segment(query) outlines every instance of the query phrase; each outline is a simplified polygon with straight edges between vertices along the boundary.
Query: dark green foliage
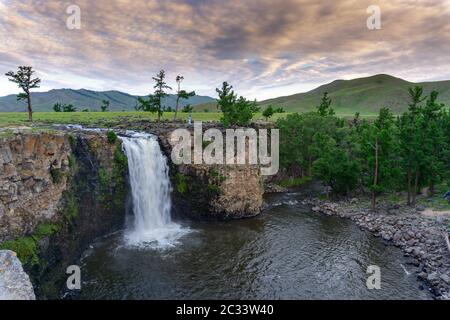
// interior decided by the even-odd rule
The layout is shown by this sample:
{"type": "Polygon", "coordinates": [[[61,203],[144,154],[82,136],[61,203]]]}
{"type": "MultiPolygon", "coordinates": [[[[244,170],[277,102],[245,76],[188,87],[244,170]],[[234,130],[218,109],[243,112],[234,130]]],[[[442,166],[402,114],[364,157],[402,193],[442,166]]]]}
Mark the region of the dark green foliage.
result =
{"type": "Polygon", "coordinates": [[[70,222],[77,217],[78,217],[78,207],[77,200],[75,194],[71,191],[66,191],[64,194],[65,206],[62,213],[66,220],[70,222]]]}
{"type": "Polygon", "coordinates": [[[56,103],[55,105],[54,103],[53,110],[56,112],[76,112],[77,109],[71,104],[66,104],[56,103]]]}
{"type": "Polygon", "coordinates": [[[274,114],[279,113],[285,113],[284,109],[280,107],[279,108],[275,108],[271,105],[269,105],[263,112],[262,114],[264,118],[268,121],[268,119],[272,117],[274,114]]]}
{"type": "Polygon", "coordinates": [[[432,91],[428,97],[424,97],[422,87],[409,89],[410,99],[407,111],[396,119],[389,108],[381,108],[378,117],[373,121],[361,120],[358,113],[352,121],[347,123],[335,117],[331,108],[331,101],[325,94],[317,113],[293,114],[277,121],[277,126],[280,130],[280,164],[286,171],[295,173],[294,177],[314,177],[331,187],[334,193],[345,193],[357,189],[372,193],[372,209],[376,208],[377,197],[384,192],[408,191],[407,203],[415,204],[417,195],[423,187],[428,187],[430,195],[434,195],[436,187],[450,180],[450,111],[442,104],[438,102],[438,92],[432,91]]]}
{"type": "Polygon", "coordinates": [[[166,74],[164,70],[161,70],[153,79],[155,82],[154,88],[155,90],[153,94],[149,95],[147,100],[143,98],[139,98],[136,106],[136,110],[140,110],[153,113],[157,113],[158,117],[158,122],[159,122],[164,110],[164,106],[162,104],[163,99],[168,95],[165,90],[172,88],[167,85],[165,81],[166,74]]]}
{"type": "Polygon", "coordinates": [[[115,132],[111,130],[107,132],[107,138],[109,143],[111,144],[115,144],[117,142],[118,138],[115,132]]]}
{"type": "Polygon", "coordinates": [[[335,115],[335,113],[331,106],[332,101],[331,98],[328,97],[328,93],[326,92],[325,92],[322,99],[321,103],[317,108],[319,115],[324,116],[331,116],[335,115]]]}
{"type": "Polygon", "coordinates": [[[55,103],[53,107],[53,110],[56,112],[62,112],[62,105],[59,103],[55,103]]]}
{"type": "Polygon", "coordinates": [[[77,169],[77,165],[76,158],[73,154],[68,157],[69,168],[73,170],[74,171],[78,170],[77,169]]]}
{"type": "Polygon", "coordinates": [[[175,182],[177,191],[181,194],[185,194],[188,190],[188,178],[184,175],[181,173],[177,173],[175,176],[175,182]]]}
{"type": "Polygon", "coordinates": [[[23,265],[31,265],[31,266],[39,264],[38,250],[36,242],[32,237],[22,237],[17,239],[3,242],[0,246],[0,249],[5,250],[10,250],[16,252],[19,259],[23,265]]]}
{"type": "Polygon", "coordinates": [[[62,107],[63,112],[76,112],[77,110],[77,108],[71,104],[63,104],[62,107]]]}
{"type": "Polygon", "coordinates": [[[194,108],[194,107],[188,104],[189,105],[184,106],[182,110],[183,113],[192,113],[194,108]]]}
{"type": "Polygon", "coordinates": [[[100,106],[102,112],[106,112],[109,111],[110,103],[110,101],[108,100],[102,100],[101,108],[100,106]]]}
{"type": "Polygon", "coordinates": [[[114,154],[112,169],[108,169],[100,167],[98,173],[98,179],[100,187],[98,199],[104,207],[109,208],[116,207],[114,208],[119,208],[124,205],[126,196],[126,173],[128,169],[128,161],[126,155],[122,151],[119,144],[117,144],[114,154]]]}
{"type": "Polygon", "coordinates": [[[275,111],[272,106],[273,105],[269,105],[263,112],[262,114],[264,118],[265,118],[267,122],[268,120],[268,119],[272,117],[275,113],[275,111]]]}
{"type": "Polygon", "coordinates": [[[29,236],[22,237],[12,240],[6,241],[0,244],[0,250],[10,250],[16,252],[19,259],[23,265],[28,266],[32,266],[40,264],[39,257],[39,252],[38,245],[41,240],[46,237],[49,237],[57,233],[61,228],[59,224],[42,224],[37,226],[33,234],[29,236]]]}
{"type": "Polygon", "coordinates": [[[290,177],[292,178],[287,178],[277,182],[277,186],[278,185],[284,188],[288,188],[299,187],[306,184],[311,181],[311,178],[307,177],[296,177],[298,178],[290,177]]]}
{"type": "Polygon", "coordinates": [[[8,80],[17,84],[18,86],[23,92],[17,95],[17,100],[26,100],[28,108],[29,121],[32,122],[32,113],[33,113],[31,101],[31,89],[38,88],[40,87],[41,79],[37,78],[32,78],[35,72],[31,66],[19,66],[17,72],[10,71],[5,74],[9,79],[8,80]]]}
{"type": "Polygon", "coordinates": [[[73,135],[69,135],[68,138],[68,140],[70,144],[72,149],[76,146],[76,137],[73,135]]]}
{"type": "Polygon", "coordinates": [[[339,193],[346,193],[355,189],[359,178],[359,170],[358,163],[349,155],[348,151],[338,145],[335,140],[328,135],[323,133],[319,133],[314,136],[314,153],[317,157],[317,159],[314,163],[312,168],[314,177],[324,182],[331,187],[334,192],[339,193]]]}
{"type": "Polygon", "coordinates": [[[239,99],[232,89],[233,87],[226,82],[224,82],[221,89],[216,89],[219,96],[217,103],[218,108],[222,111],[223,115],[221,122],[227,127],[235,125],[240,126],[246,126],[252,121],[253,115],[259,111],[256,101],[249,101],[240,95],[239,99]]]}
{"type": "Polygon", "coordinates": [[[56,184],[60,184],[62,182],[64,175],[64,174],[60,168],[53,168],[49,170],[52,178],[53,183],[56,184]]]}

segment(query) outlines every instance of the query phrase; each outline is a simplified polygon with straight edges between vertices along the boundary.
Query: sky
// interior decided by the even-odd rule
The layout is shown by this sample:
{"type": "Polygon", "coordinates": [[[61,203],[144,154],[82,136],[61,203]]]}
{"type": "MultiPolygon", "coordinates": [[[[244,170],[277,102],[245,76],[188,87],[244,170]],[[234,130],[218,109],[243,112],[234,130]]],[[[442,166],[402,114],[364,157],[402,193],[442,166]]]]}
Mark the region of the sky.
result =
{"type": "Polygon", "coordinates": [[[31,65],[42,80],[40,91],[61,88],[103,90],[116,90],[143,95],[152,92],[152,77],[161,69],[166,70],[168,83],[174,87],[176,75],[181,74],[185,77],[183,85],[187,90],[196,90],[197,94],[216,96],[215,89],[224,81],[231,83],[238,94],[260,100],[307,91],[337,79],[350,79],[384,73],[417,82],[450,79],[450,0],[225,0],[69,0],[0,0],[0,96],[17,93],[18,89],[3,74],[22,65],[31,65]],[[370,30],[367,26],[367,21],[373,13],[367,11],[370,5],[378,5],[381,15],[381,29],[370,30]],[[67,21],[73,22],[72,10],[68,15],[67,8],[75,4],[80,10],[80,29],[67,28],[67,21]]]}

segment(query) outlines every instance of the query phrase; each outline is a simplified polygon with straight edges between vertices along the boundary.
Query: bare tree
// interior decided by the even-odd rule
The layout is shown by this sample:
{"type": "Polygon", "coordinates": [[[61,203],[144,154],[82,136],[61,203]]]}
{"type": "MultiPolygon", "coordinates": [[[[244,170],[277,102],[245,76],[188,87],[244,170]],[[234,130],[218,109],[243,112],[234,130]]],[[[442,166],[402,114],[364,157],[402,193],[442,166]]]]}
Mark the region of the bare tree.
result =
{"type": "Polygon", "coordinates": [[[16,74],[12,71],[8,72],[5,75],[10,79],[8,80],[17,84],[19,88],[23,90],[23,92],[17,95],[17,100],[27,100],[28,109],[29,121],[32,122],[32,116],[33,110],[32,112],[31,95],[30,90],[36,88],[40,88],[41,79],[37,78],[32,78],[34,71],[31,66],[19,66],[16,74]]]}

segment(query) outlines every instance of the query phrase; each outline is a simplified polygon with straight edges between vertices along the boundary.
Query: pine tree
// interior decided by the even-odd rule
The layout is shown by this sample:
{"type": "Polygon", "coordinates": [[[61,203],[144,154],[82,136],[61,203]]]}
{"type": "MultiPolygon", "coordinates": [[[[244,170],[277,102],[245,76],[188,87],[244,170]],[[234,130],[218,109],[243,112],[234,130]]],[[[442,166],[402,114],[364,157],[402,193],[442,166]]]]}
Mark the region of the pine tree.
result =
{"type": "Polygon", "coordinates": [[[360,151],[361,149],[360,160],[366,173],[362,182],[366,186],[370,189],[372,197],[371,206],[372,210],[376,210],[377,197],[382,192],[392,187],[398,179],[398,167],[396,164],[397,160],[396,156],[397,152],[396,134],[394,117],[388,108],[382,108],[376,121],[372,124],[365,120],[361,126],[360,151]]]}
{"type": "Polygon", "coordinates": [[[168,95],[165,90],[167,89],[171,90],[173,88],[169,87],[165,81],[165,79],[166,75],[164,70],[161,70],[156,76],[152,78],[156,83],[155,84],[154,89],[155,89],[154,93],[150,98],[151,110],[156,111],[157,113],[157,121],[160,122],[160,119],[163,113],[163,109],[162,102],[164,98],[168,95]]]}
{"type": "Polygon", "coordinates": [[[423,148],[423,138],[419,129],[421,125],[419,123],[424,121],[421,117],[422,103],[427,97],[423,97],[423,89],[417,86],[408,90],[410,98],[410,101],[408,111],[402,115],[399,122],[400,136],[400,142],[402,158],[402,162],[404,167],[404,171],[406,175],[407,191],[407,205],[414,205],[416,200],[420,178],[420,169],[424,156],[425,156],[423,148]]]}
{"type": "Polygon", "coordinates": [[[20,89],[24,92],[17,95],[17,100],[25,100],[27,101],[29,121],[32,122],[33,120],[32,116],[33,114],[31,99],[31,89],[38,88],[40,87],[41,79],[37,78],[32,78],[35,72],[31,66],[19,66],[17,72],[15,73],[12,71],[8,72],[5,74],[9,79],[9,81],[16,83],[20,89]]]}
{"type": "Polygon", "coordinates": [[[331,98],[328,97],[328,92],[325,92],[322,98],[321,103],[317,108],[319,115],[324,117],[327,116],[331,116],[335,115],[335,111],[333,110],[331,106],[332,102],[331,98]]]}
{"type": "Polygon", "coordinates": [[[217,99],[217,106],[222,112],[224,116],[220,119],[226,128],[233,125],[244,126],[248,125],[251,121],[255,113],[259,111],[256,101],[249,101],[240,95],[239,99],[232,89],[233,87],[226,82],[224,82],[221,89],[215,89],[219,96],[219,99],[217,99]]]}

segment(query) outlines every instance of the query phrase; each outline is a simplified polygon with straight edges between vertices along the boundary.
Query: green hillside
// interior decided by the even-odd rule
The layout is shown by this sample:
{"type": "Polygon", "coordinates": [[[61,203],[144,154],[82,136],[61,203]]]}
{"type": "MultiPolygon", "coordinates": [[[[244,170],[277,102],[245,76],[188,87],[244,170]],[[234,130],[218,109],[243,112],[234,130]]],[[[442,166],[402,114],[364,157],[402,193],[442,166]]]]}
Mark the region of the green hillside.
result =
{"type": "MultiPolygon", "coordinates": [[[[450,81],[431,82],[421,83],[413,83],[388,75],[381,74],[369,77],[350,80],[338,80],[315,89],[309,92],[267,100],[260,102],[261,107],[264,108],[270,104],[283,107],[288,112],[304,112],[314,110],[319,103],[324,92],[328,92],[333,101],[333,108],[340,114],[353,114],[357,112],[368,115],[377,113],[381,107],[390,107],[394,112],[398,113],[406,110],[408,98],[408,88],[417,85],[423,86],[426,95],[434,89],[440,92],[439,100],[450,107],[450,81]]],[[[199,109],[203,106],[198,106],[199,109]]]]}
{"type": "MultiPolygon", "coordinates": [[[[86,108],[92,111],[99,111],[103,99],[110,101],[110,111],[130,111],[134,109],[138,97],[118,91],[108,91],[100,92],[82,89],[78,90],[66,89],[57,89],[46,92],[38,92],[32,93],[33,110],[38,112],[49,111],[53,111],[53,104],[58,103],[73,104],[80,111],[86,108]]],[[[16,95],[9,95],[4,97],[0,97],[0,112],[17,112],[26,110],[26,104],[22,101],[17,101],[16,95]]],[[[180,103],[182,107],[187,103],[193,105],[215,101],[212,98],[203,96],[196,96],[180,103]]],[[[163,102],[165,106],[174,108],[176,102],[176,97],[170,94],[163,102]]]]}

